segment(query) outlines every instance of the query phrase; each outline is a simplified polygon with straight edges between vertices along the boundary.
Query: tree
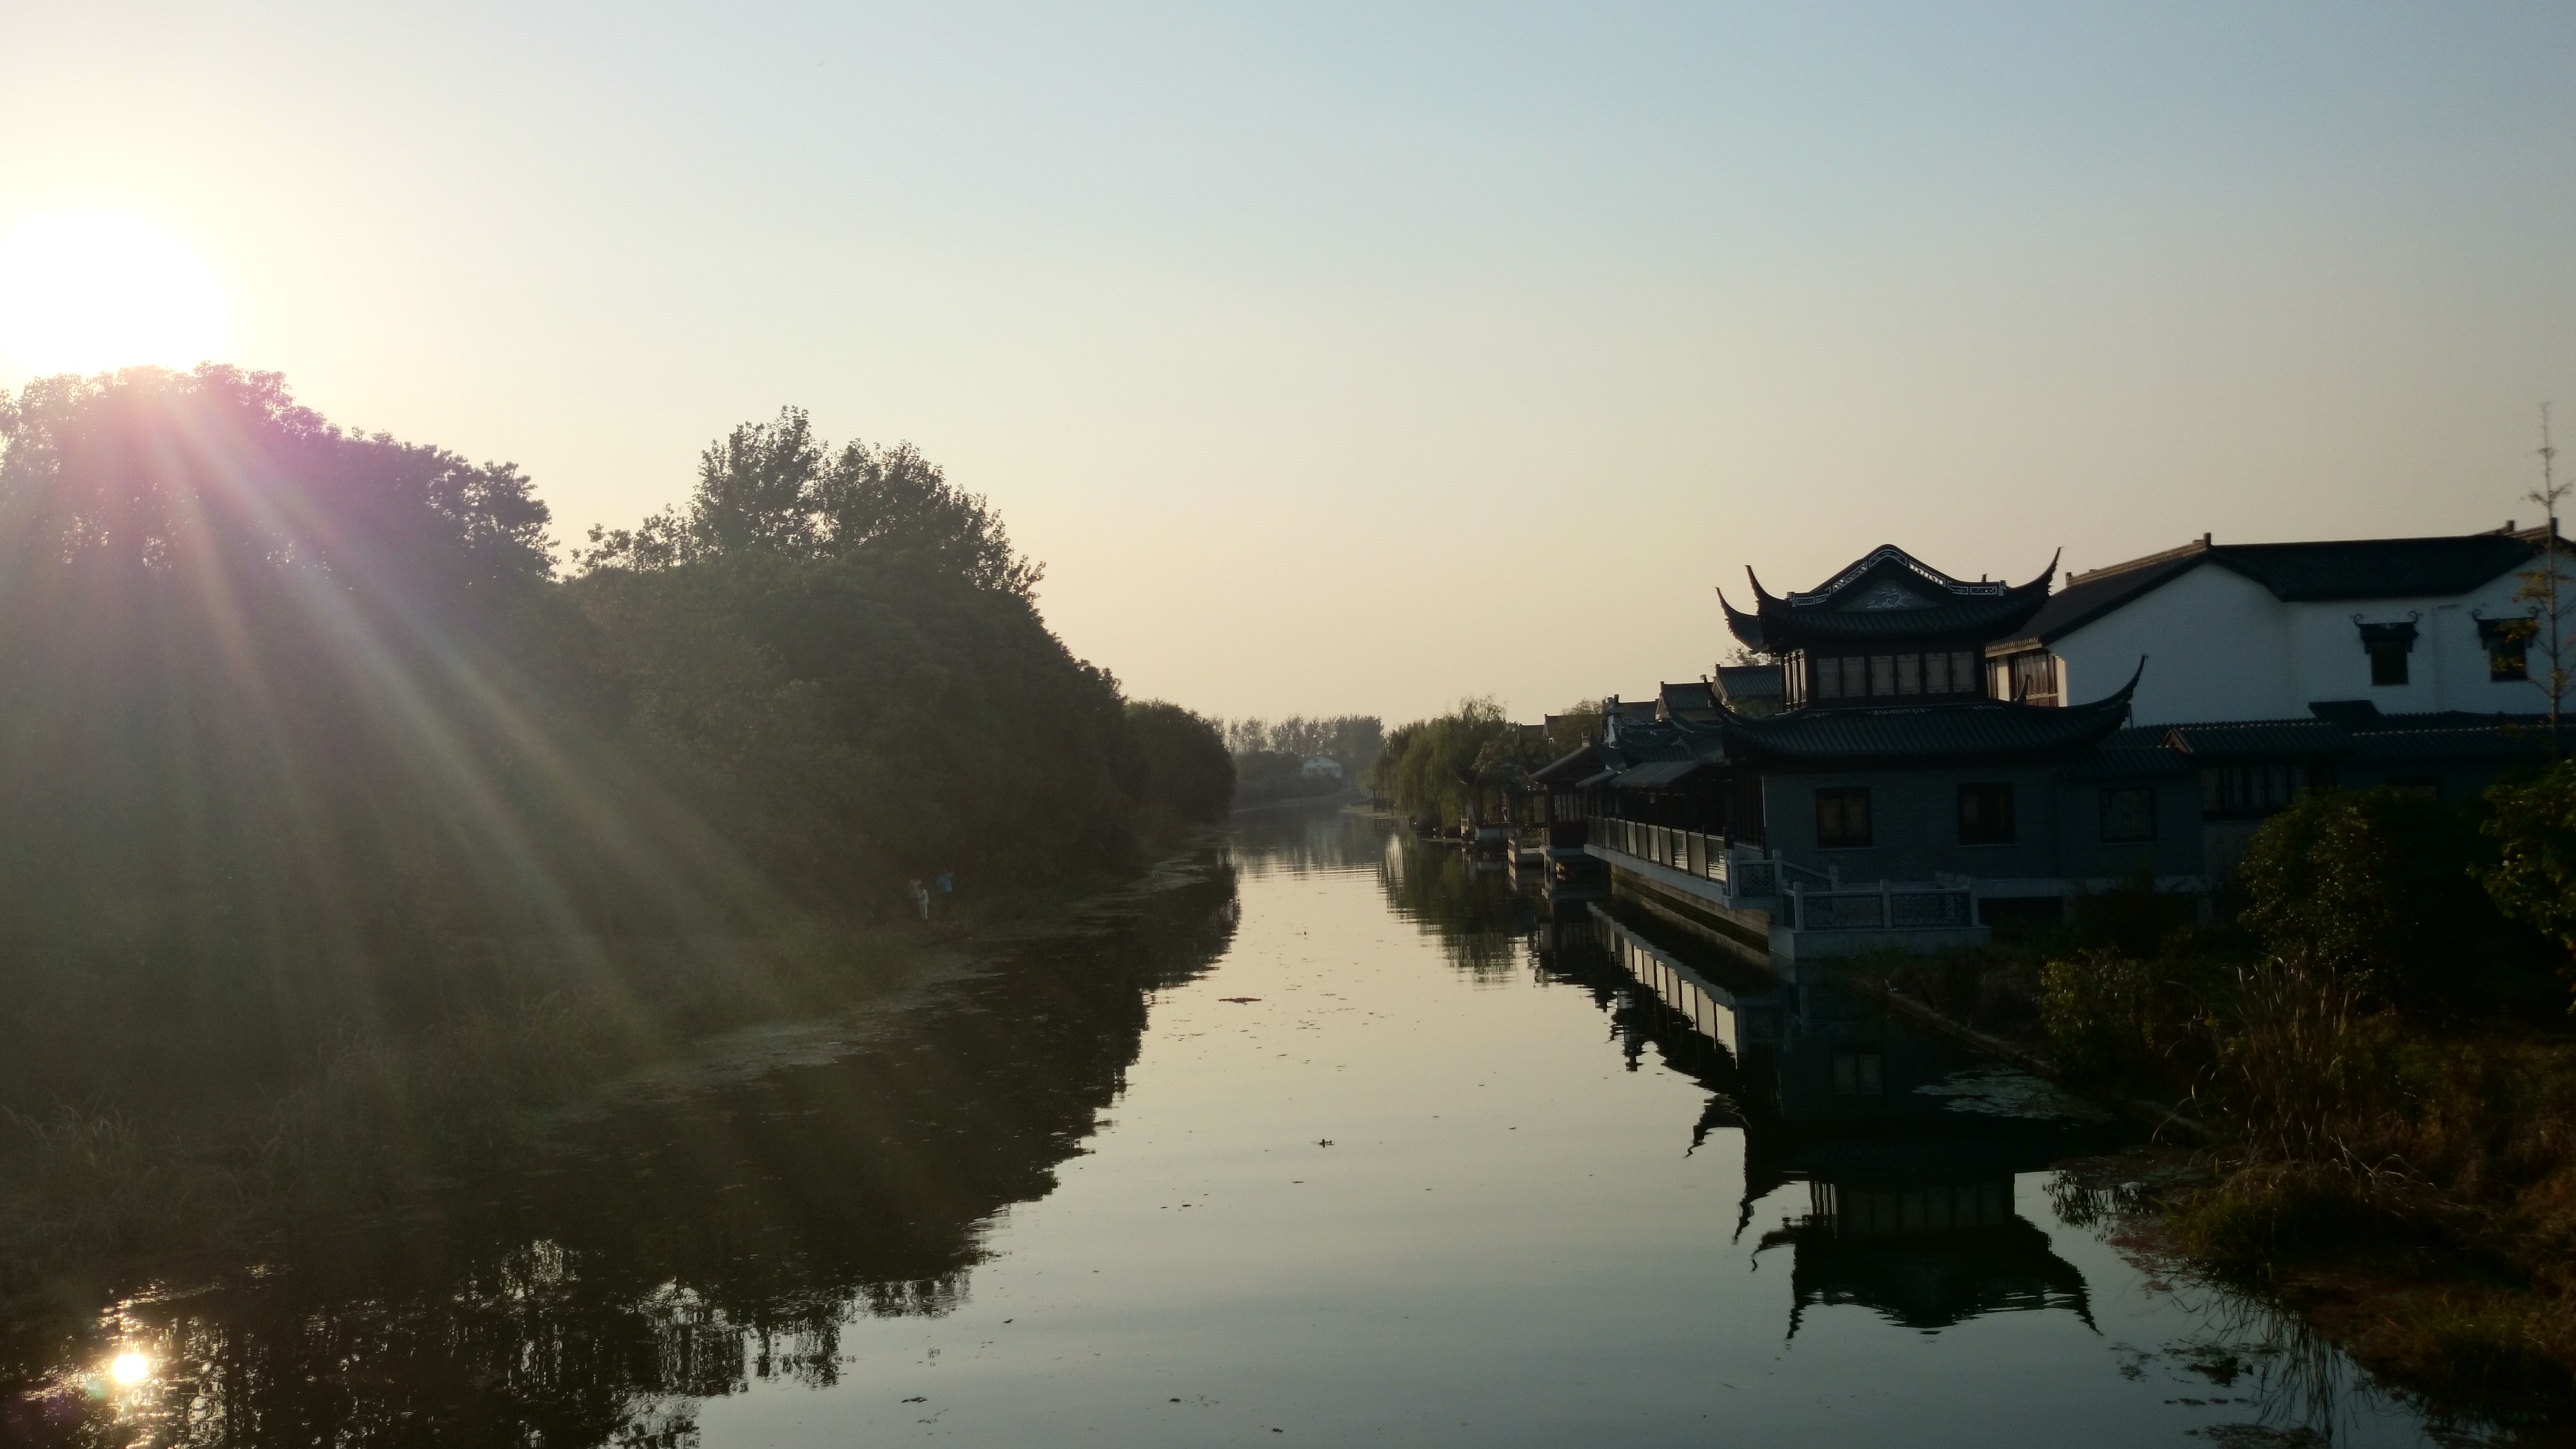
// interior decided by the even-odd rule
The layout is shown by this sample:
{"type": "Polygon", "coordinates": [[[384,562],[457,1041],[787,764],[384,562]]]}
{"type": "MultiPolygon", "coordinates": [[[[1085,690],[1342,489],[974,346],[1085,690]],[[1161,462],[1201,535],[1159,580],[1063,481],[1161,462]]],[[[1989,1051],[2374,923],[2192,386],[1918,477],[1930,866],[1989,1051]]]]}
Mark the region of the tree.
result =
{"type": "Polygon", "coordinates": [[[2271,954],[2306,975],[2345,982],[2380,999],[2415,1005],[2527,999],[2532,983],[2530,941],[2499,917],[2490,855],[2463,810],[2417,793],[2383,788],[2366,791],[2327,789],[2310,792],[2263,825],[2251,842],[2241,872],[2249,901],[2242,922],[2258,934],[2271,954]]]}
{"type": "Polygon", "coordinates": [[[1549,735],[1549,748],[1559,757],[1569,754],[1600,736],[1606,719],[1606,701],[1598,699],[1577,700],[1554,716],[1554,723],[1549,735]]]}
{"type": "Polygon", "coordinates": [[[1523,767],[1521,730],[1510,722],[1498,702],[1488,697],[1465,698],[1450,713],[1408,725],[1392,733],[1370,777],[1371,786],[1394,799],[1398,808],[1436,819],[1451,819],[1463,813],[1480,785],[1490,782],[1504,766],[1523,767]]]}
{"type": "Polygon", "coordinates": [[[835,453],[815,434],[805,410],[785,406],[773,422],[741,424],[701,454],[698,486],[685,510],[663,510],[632,530],[590,529],[588,549],[575,550],[575,564],[585,571],[609,568],[652,570],[754,551],[798,560],[901,554],[962,577],[982,588],[1027,599],[1043,576],[1043,567],[1019,554],[983,496],[961,492],[909,443],[883,449],[854,441],[835,453]]]}
{"type": "Polygon", "coordinates": [[[2554,941],[2576,959],[2576,762],[2560,760],[2535,780],[2490,787],[2485,796],[2491,812],[2479,828],[2499,844],[2499,858],[2478,873],[2488,895],[2508,918],[2526,923],[2554,941]]]}
{"type": "Polygon", "coordinates": [[[1328,717],[1293,716],[1275,723],[1256,717],[1227,721],[1222,728],[1229,750],[1239,758],[1265,753],[1288,754],[1303,760],[1321,757],[1335,760],[1348,780],[1362,780],[1374,765],[1384,745],[1382,722],[1375,716],[1347,715],[1328,717]]]}
{"type": "Polygon", "coordinates": [[[1225,814],[1236,787],[1236,766],[1216,723],[1174,704],[1161,701],[1129,701],[1125,715],[1144,762],[1146,799],[1183,821],[1195,823],[1217,820],[1225,814]]]}
{"type": "Polygon", "coordinates": [[[2550,437],[2548,404],[2541,405],[2543,483],[2525,497],[2543,507],[2546,521],[2539,562],[2521,573],[2514,601],[2533,605],[2529,619],[2508,626],[2509,635],[2524,648],[2527,662],[2534,647],[2547,664],[2542,670],[2526,669],[2526,677],[2546,695],[2551,754],[2562,753],[2562,711],[2566,695],[2576,684],[2576,637],[2571,637],[2570,612],[2576,612],[2576,581],[2563,569],[2557,507],[2571,486],[2554,483],[2554,449],[2550,437]]]}

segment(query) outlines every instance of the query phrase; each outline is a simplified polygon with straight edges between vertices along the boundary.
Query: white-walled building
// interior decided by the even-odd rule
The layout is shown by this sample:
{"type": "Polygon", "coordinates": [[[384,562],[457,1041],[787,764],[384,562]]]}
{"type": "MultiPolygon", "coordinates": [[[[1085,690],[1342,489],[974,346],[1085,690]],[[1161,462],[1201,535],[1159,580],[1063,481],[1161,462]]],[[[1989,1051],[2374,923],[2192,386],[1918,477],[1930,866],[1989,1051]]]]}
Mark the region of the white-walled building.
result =
{"type": "Polygon", "coordinates": [[[1997,694],[2042,703],[2082,703],[2106,698],[2127,684],[2143,657],[2149,662],[2132,699],[2136,725],[2303,718],[2319,701],[2369,701],[2382,715],[2447,712],[2532,714],[2547,709],[2544,692],[2526,678],[2524,650],[2505,621],[2529,619],[2534,606],[2513,599],[2548,532],[2508,528],[2456,537],[2239,545],[2200,540],[2179,548],[2070,577],[2018,637],[1987,647],[1997,694]]]}

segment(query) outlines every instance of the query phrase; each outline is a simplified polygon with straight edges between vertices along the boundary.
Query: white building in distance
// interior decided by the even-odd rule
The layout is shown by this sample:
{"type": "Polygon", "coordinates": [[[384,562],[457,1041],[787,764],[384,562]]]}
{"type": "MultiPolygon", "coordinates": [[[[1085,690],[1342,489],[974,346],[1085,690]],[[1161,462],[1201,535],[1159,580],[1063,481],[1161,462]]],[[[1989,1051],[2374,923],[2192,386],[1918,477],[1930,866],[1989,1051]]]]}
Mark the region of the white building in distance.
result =
{"type": "Polygon", "coordinates": [[[1996,695],[2039,703],[2084,703],[2108,697],[2128,683],[2143,657],[2149,662],[2132,699],[2136,726],[2308,717],[2312,702],[2368,701],[2382,715],[2534,713],[2547,709],[2545,694],[2529,679],[2524,646],[2534,605],[2514,600],[2523,573],[2536,567],[2547,529],[2517,530],[2510,524],[2495,532],[2454,537],[2229,545],[2204,538],[2178,548],[2070,577],[2018,637],[1987,646],[1996,695]]]}

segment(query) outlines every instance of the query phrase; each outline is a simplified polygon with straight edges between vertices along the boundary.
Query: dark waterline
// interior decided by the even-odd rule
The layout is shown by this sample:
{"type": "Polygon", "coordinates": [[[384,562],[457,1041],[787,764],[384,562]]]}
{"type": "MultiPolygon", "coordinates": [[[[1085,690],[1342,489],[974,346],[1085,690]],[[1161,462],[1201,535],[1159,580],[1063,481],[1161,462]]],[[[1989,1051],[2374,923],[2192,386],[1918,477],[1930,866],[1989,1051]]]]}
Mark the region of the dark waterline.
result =
{"type": "Polygon", "coordinates": [[[990,972],[808,1061],[637,1096],[566,1133],[579,1147],[395,1224],[315,1240],[269,1262],[129,1296],[14,1369],[39,1385],[0,1411],[0,1440],[72,1444],[831,1444],[916,1437],[985,1444],[1278,1442],[1282,1437],[1396,1444],[1787,1443],[1829,1434],[1886,1444],[2099,1443],[2429,1443],[2422,1418],[2272,1313],[2124,1260],[2049,1166],[2112,1132],[2040,1085],[1819,995],[1765,998],[1725,1017],[1642,985],[1628,967],[1691,950],[1645,923],[1552,925],[1499,874],[1334,813],[1244,819],[1230,849],[995,962],[990,972]],[[117,1353],[140,1354],[141,1383],[114,1383],[117,1353]]]}

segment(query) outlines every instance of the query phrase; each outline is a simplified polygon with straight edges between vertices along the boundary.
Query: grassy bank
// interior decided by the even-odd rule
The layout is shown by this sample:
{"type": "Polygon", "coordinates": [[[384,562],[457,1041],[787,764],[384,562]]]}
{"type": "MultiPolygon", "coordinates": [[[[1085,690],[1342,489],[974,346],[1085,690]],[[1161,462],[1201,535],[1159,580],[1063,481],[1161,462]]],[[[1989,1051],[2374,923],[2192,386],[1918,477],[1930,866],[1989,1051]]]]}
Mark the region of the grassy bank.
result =
{"type": "Polygon", "coordinates": [[[2068,1082],[2110,1098],[2172,1106],[2195,1128],[2164,1135],[2192,1158],[2192,1172],[2153,1195],[2160,1240],[2219,1279],[2294,1306],[2366,1364],[2407,1388],[2506,1411],[2555,1417],[2576,1413],[2576,1034],[2569,1030],[2561,944],[2527,927],[2481,888],[2516,847],[2483,804],[2466,809],[2398,795],[2319,792],[2267,824],[2229,890],[2210,908],[2139,885],[2079,901],[2070,923],[1936,959],[1872,962],[1875,983],[1953,1022],[2006,1040],[2068,1082]]]}

